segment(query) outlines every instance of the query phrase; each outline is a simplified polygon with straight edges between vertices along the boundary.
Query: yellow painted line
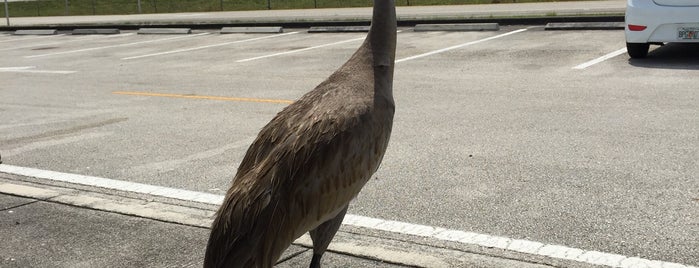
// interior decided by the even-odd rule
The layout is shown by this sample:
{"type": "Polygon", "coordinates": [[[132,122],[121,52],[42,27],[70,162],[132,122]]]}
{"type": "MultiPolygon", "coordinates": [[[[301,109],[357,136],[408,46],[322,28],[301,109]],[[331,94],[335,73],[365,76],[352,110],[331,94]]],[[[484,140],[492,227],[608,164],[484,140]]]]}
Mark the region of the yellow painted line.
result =
{"type": "Polygon", "coordinates": [[[162,93],[140,92],[124,91],[115,91],[111,94],[126,95],[144,96],[161,97],[176,98],[197,99],[215,100],[228,101],[249,102],[268,103],[278,103],[289,104],[294,102],[290,100],[274,99],[243,98],[214,96],[194,95],[174,94],[162,93]]]}

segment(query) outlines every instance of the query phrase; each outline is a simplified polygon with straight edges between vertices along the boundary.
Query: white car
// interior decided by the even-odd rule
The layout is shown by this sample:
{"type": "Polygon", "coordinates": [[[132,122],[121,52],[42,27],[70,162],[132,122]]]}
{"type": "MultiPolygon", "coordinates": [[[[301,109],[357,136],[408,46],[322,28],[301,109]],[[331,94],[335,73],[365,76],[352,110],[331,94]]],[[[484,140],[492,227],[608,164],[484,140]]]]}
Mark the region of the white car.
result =
{"type": "Polygon", "coordinates": [[[670,42],[699,42],[699,0],[627,0],[627,5],[625,19],[626,26],[625,31],[627,50],[630,57],[635,58],[641,58],[646,57],[650,44],[657,44],[661,45],[670,42]]]}

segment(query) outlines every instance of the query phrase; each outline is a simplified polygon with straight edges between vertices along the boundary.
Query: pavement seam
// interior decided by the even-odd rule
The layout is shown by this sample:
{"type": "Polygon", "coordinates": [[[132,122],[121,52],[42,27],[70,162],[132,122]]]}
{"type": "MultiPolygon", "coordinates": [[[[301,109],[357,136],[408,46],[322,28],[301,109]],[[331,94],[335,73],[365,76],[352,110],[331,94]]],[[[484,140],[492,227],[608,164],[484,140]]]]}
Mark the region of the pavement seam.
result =
{"type": "MultiPolygon", "coordinates": [[[[37,200],[35,199],[26,203],[21,204],[9,207],[1,209],[0,208],[0,212],[5,211],[10,211],[10,210],[18,208],[29,205],[39,202],[41,200],[37,200]]],[[[14,196],[16,195],[12,195],[10,196],[14,196]]]]}

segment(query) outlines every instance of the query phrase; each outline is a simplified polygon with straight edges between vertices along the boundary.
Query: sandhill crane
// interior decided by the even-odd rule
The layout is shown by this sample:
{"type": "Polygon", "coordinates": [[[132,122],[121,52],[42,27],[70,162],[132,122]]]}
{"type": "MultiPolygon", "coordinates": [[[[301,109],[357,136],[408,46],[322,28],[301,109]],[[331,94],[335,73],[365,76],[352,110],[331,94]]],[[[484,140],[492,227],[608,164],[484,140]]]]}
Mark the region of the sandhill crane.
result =
{"type": "Polygon", "coordinates": [[[320,267],[320,259],[340,226],[350,202],[378,168],[389,141],[395,107],[392,92],[396,39],[396,20],[394,0],[375,0],[370,30],[364,42],[348,61],[321,84],[281,111],[263,128],[247,151],[213,223],[205,255],[204,267],[272,267],[286,248],[297,238],[309,231],[313,242],[313,256],[310,267],[320,267]]]}

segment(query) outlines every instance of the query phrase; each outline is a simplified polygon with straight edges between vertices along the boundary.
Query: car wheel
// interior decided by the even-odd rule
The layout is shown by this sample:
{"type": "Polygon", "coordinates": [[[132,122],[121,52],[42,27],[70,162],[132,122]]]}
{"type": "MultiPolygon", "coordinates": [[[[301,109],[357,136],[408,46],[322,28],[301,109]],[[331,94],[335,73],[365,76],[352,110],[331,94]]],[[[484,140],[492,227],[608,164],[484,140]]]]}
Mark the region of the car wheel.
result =
{"type": "Polygon", "coordinates": [[[647,56],[649,48],[649,43],[628,43],[627,41],[626,45],[628,54],[632,58],[644,58],[647,56]]]}

